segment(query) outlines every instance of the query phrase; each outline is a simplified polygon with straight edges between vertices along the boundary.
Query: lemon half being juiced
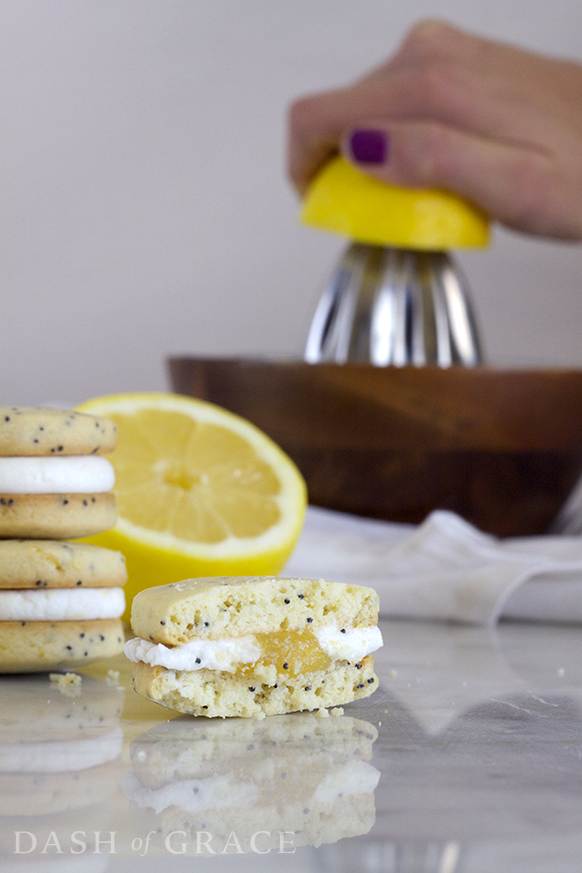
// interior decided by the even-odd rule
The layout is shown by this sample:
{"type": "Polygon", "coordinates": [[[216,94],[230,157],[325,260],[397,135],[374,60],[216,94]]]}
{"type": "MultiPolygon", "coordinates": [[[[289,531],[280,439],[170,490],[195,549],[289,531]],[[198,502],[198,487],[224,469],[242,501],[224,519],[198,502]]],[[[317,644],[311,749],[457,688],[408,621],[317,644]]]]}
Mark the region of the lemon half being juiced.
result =
{"type": "Polygon", "coordinates": [[[486,215],[469,202],[445,191],[424,189],[408,189],[390,185],[365,175],[348,163],[345,159],[338,157],[328,162],[310,185],[302,207],[301,218],[303,223],[342,235],[352,240],[371,244],[421,250],[448,250],[457,248],[486,247],[489,241],[489,225],[486,215]]]}

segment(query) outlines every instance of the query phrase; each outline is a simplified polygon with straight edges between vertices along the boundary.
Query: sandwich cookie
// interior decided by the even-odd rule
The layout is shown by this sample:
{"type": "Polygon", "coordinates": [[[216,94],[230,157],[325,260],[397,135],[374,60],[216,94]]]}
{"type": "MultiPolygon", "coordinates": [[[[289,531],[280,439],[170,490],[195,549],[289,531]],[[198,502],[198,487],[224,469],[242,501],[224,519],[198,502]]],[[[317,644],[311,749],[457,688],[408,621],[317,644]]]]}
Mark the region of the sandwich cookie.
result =
{"type": "Polygon", "coordinates": [[[43,671],[81,666],[95,660],[119,654],[123,646],[124,634],[121,619],[125,606],[123,587],[127,578],[124,557],[119,553],[88,544],[45,540],[0,540],[0,673],[43,671]]]}
{"type": "Polygon", "coordinates": [[[114,477],[113,465],[101,454],[114,450],[116,429],[113,422],[93,416],[59,409],[0,406],[0,538],[24,537],[62,539],[86,536],[101,532],[113,526],[116,519],[113,493],[114,477]]]}
{"type": "Polygon", "coordinates": [[[134,662],[134,686],[138,693],[173,710],[212,717],[255,717],[304,710],[323,710],[371,695],[379,683],[374,673],[372,653],[383,644],[377,624],[379,600],[374,589],[320,580],[267,577],[225,577],[187,580],[138,592],[132,604],[132,629],[136,637],[125,645],[126,656],[134,662]]]}

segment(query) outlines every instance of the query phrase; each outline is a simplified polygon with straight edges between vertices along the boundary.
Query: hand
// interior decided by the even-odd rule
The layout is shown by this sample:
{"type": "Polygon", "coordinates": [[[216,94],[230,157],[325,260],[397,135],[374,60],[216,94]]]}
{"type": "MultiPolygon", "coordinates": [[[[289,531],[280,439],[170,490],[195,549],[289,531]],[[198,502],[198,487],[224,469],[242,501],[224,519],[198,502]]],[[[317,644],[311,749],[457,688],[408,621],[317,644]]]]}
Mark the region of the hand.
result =
{"type": "Polygon", "coordinates": [[[290,110],[288,167],[291,180],[301,193],[323,164],[338,151],[367,174],[401,186],[443,188],[467,198],[504,225],[531,234],[582,241],[582,64],[550,58],[465,33],[448,25],[429,21],[415,26],[392,58],[351,86],[297,100],[290,110]]]}

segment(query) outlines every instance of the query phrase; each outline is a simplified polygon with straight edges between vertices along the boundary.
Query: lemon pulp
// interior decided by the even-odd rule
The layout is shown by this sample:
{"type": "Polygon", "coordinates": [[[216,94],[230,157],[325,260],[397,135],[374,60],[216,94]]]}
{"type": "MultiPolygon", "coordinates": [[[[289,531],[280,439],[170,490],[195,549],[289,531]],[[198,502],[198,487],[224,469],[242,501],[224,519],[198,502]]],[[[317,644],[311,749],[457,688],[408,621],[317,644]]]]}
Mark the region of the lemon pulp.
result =
{"type": "Polygon", "coordinates": [[[153,410],[143,409],[133,415],[121,414],[114,416],[118,427],[119,441],[114,460],[117,481],[116,500],[119,515],[152,532],[165,533],[184,541],[211,544],[224,542],[231,537],[241,539],[257,536],[281,520],[281,510],[277,501],[281,484],[271,466],[260,457],[244,437],[216,423],[194,421],[178,412],[168,412],[161,416],[153,410]]]}
{"type": "Polygon", "coordinates": [[[81,405],[80,410],[109,417],[117,424],[118,434],[116,449],[109,457],[116,473],[115,493],[118,517],[115,528],[85,540],[126,554],[129,580],[126,586],[128,609],[134,595],[144,588],[200,576],[267,575],[278,573],[292,551],[302,527],[307,500],[304,480],[292,461],[274,442],[248,421],[212,404],[178,395],[149,393],[96,398],[81,405]]]}

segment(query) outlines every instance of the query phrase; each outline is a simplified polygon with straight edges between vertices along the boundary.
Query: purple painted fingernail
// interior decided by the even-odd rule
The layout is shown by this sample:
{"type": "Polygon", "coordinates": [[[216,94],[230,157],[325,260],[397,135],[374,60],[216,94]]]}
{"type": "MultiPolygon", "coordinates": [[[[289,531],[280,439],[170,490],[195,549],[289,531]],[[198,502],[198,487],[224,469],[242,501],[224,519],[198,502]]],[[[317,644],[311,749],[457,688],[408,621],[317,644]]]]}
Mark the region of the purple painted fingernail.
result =
{"type": "Polygon", "coordinates": [[[386,133],[378,130],[368,129],[360,129],[354,131],[350,138],[350,151],[354,160],[361,163],[372,164],[382,164],[387,160],[389,151],[388,144],[388,138],[386,133]]]}

